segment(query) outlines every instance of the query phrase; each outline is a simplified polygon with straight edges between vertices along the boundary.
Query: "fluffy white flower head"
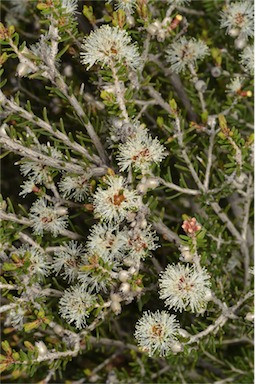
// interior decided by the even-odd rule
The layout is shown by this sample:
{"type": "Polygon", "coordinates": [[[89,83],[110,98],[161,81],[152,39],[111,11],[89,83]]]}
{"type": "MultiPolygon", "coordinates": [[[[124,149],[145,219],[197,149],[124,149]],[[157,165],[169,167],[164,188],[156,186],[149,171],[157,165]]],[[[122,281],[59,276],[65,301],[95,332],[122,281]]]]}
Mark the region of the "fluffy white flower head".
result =
{"type": "Polygon", "coordinates": [[[20,258],[27,260],[29,260],[30,264],[28,268],[29,274],[32,275],[36,275],[40,278],[43,276],[47,276],[49,273],[50,269],[50,265],[47,259],[46,254],[44,254],[42,250],[39,248],[34,247],[34,246],[23,245],[14,252],[12,253],[19,255],[20,258]]]}
{"type": "Polygon", "coordinates": [[[142,135],[138,134],[135,137],[128,139],[126,143],[119,145],[119,153],[118,158],[119,162],[120,170],[123,171],[132,167],[136,170],[140,171],[144,174],[148,172],[153,163],[158,164],[166,157],[165,149],[160,143],[157,138],[153,139],[150,135],[142,133],[142,135]]]}
{"type": "Polygon", "coordinates": [[[48,231],[52,233],[55,238],[60,232],[66,228],[68,223],[67,220],[68,216],[60,214],[60,210],[51,204],[47,206],[47,201],[43,198],[36,201],[32,206],[30,210],[30,218],[35,234],[42,235],[44,231],[48,231]]]}
{"type": "Polygon", "coordinates": [[[226,8],[226,9],[221,12],[221,28],[227,28],[227,33],[230,34],[232,29],[237,29],[239,32],[239,38],[246,39],[254,35],[254,7],[251,1],[247,0],[242,2],[230,3],[226,8]]]}
{"type": "Polygon", "coordinates": [[[240,56],[241,58],[241,63],[244,67],[245,71],[250,72],[248,73],[253,74],[254,72],[254,46],[252,45],[250,46],[246,46],[240,56]]]}
{"type": "Polygon", "coordinates": [[[191,1],[189,0],[167,0],[168,4],[172,5],[173,4],[177,6],[181,6],[185,4],[187,4],[191,1]]]}
{"type": "Polygon", "coordinates": [[[62,276],[70,282],[74,280],[78,275],[79,267],[81,259],[85,254],[85,248],[81,245],[74,241],[70,241],[69,243],[64,243],[62,247],[55,252],[55,256],[52,266],[58,274],[63,268],[62,276]]]}
{"type": "Polygon", "coordinates": [[[179,263],[176,265],[168,265],[165,271],[161,275],[159,280],[160,292],[160,298],[165,300],[165,304],[170,307],[181,312],[189,307],[192,312],[200,312],[206,308],[207,302],[206,298],[209,297],[210,287],[210,276],[204,268],[198,271],[194,266],[185,265],[185,266],[179,263]]]}
{"type": "Polygon", "coordinates": [[[133,13],[136,6],[136,0],[108,0],[108,3],[115,3],[115,9],[120,9],[129,14],[131,14],[133,13]]]}
{"type": "MultiPolygon", "coordinates": [[[[25,160],[22,160],[21,168],[20,166],[22,175],[26,176],[29,175],[30,179],[30,181],[34,181],[34,183],[38,183],[49,182],[50,168],[40,163],[35,163],[35,162],[24,159],[25,160]]],[[[39,149],[38,155],[40,153],[45,154],[53,158],[54,159],[61,159],[63,154],[53,147],[49,145],[42,144],[37,148],[33,148],[36,152],[39,149]]]]}
{"type": "Polygon", "coordinates": [[[88,177],[85,175],[82,176],[79,175],[75,176],[67,176],[63,178],[62,179],[59,184],[59,188],[62,193],[63,193],[63,197],[69,199],[73,199],[76,201],[81,202],[84,200],[88,193],[88,177]]]}
{"type": "Polygon", "coordinates": [[[172,44],[166,52],[167,55],[166,60],[171,64],[171,68],[174,72],[178,73],[184,71],[188,65],[195,65],[197,60],[202,60],[205,56],[209,54],[209,50],[207,46],[203,41],[192,38],[189,40],[186,39],[186,37],[181,37],[180,39],[172,44]]]}
{"type": "Polygon", "coordinates": [[[94,64],[99,63],[102,67],[116,63],[124,62],[125,64],[133,69],[139,67],[140,63],[140,57],[138,51],[137,46],[131,42],[131,38],[126,31],[116,27],[111,27],[108,25],[104,25],[92,32],[89,36],[85,38],[81,48],[82,48],[81,57],[81,64],[88,65],[87,69],[91,68],[94,64]]]}
{"type": "Polygon", "coordinates": [[[168,354],[171,350],[171,344],[176,340],[176,336],[178,333],[179,328],[179,324],[176,320],[176,318],[174,315],[170,315],[165,311],[158,311],[154,313],[149,312],[145,312],[140,320],[137,322],[134,335],[137,340],[139,345],[143,351],[148,353],[150,357],[155,354],[159,354],[159,356],[164,356],[168,354]]]}
{"type": "Polygon", "coordinates": [[[127,249],[129,253],[130,256],[135,259],[139,258],[143,259],[151,253],[149,252],[158,248],[158,245],[154,242],[158,240],[158,238],[155,231],[153,231],[151,225],[150,225],[143,229],[138,230],[130,231],[129,233],[129,237],[127,233],[128,240],[127,245],[127,249]]]}
{"type": "Polygon", "coordinates": [[[105,260],[119,259],[123,252],[124,247],[127,241],[126,233],[122,231],[119,231],[118,227],[114,225],[108,223],[108,225],[99,223],[92,227],[90,235],[88,236],[87,247],[88,254],[97,254],[105,260]]]}
{"type": "Polygon", "coordinates": [[[230,83],[226,86],[226,91],[229,93],[236,93],[241,90],[243,83],[244,79],[238,76],[234,78],[232,78],[230,83]]]}
{"type": "Polygon", "coordinates": [[[76,328],[80,329],[86,326],[86,319],[89,315],[89,310],[93,305],[95,301],[95,296],[85,290],[84,287],[78,285],[66,290],[63,295],[59,302],[59,312],[64,319],[69,323],[74,323],[76,328]]]}
{"type": "Polygon", "coordinates": [[[109,222],[114,221],[119,222],[125,219],[126,215],[128,211],[136,211],[138,207],[139,201],[139,197],[134,190],[128,190],[125,186],[123,177],[111,176],[107,179],[108,188],[106,189],[98,188],[94,196],[94,213],[104,220],[109,222]]]}
{"type": "Polygon", "coordinates": [[[65,13],[72,15],[76,13],[78,6],[78,0],[62,0],[61,2],[61,6],[65,13]]]}

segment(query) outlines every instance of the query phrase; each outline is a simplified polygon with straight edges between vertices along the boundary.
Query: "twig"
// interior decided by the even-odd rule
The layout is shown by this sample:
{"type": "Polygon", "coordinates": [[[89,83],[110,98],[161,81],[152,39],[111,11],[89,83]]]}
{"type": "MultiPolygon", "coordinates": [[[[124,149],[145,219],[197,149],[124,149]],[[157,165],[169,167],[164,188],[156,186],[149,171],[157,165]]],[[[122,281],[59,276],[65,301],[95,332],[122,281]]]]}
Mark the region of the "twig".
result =
{"type": "Polygon", "coordinates": [[[208,190],[209,186],[210,173],[212,165],[212,155],[214,143],[215,135],[216,134],[214,128],[212,128],[210,132],[209,148],[208,149],[207,162],[205,174],[204,185],[205,190],[208,190]]]}
{"type": "Polygon", "coordinates": [[[162,235],[164,239],[169,241],[172,242],[172,241],[178,245],[182,244],[181,243],[180,239],[176,233],[172,231],[160,220],[159,221],[155,222],[157,221],[152,222],[152,225],[153,227],[156,231],[157,232],[162,235]]]}
{"type": "Polygon", "coordinates": [[[112,64],[111,67],[112,74],[114,81],[115,90],[115,94],[117,99],[118,104],[125,122],[129,122],[130,121],[126,107],[125,103],[125,99],[123,89],[122,91],[121,86],[114,64],[112,64]]]}
{"type": "Polygon", "coordinates": [[[84,174],[85,171],[84,168],[78,165],[51,157],[30,148],[25,147],[24,145],[20,144],[16,141],[13,140],[7,136],[0,136],[0,144],[5,148],[23,157],[26,157],[35,162],[41,164],[46,165],[50,167],[63,170],[67,172],[79,174],[84,174]]]}
{"type": "Polygon", "coordinates": [[[91,156],[85,148],[76,142],[71,142],[68,137],[57,129],[53,129],[51,125],[47,122],[43,120],[36,116],[33,112],[29,112],[23,108],[18,105],[14,100],[10,100],[6,98],[4,94],[0,90],[0,95],[3,106],[7,111],[12,112],[18,113],[21,117],[33,124],[38,126],[58,139],[70,148],[79,153],[85,157],[90,161],[100,165],[102,164],[96,155],[91,156]]]}
{"type": "Polygon", "coordinates": [[[195,196],[198,195],[199,195],[202,193],[198,190],[197,190],[186,188],[179,187],[178,185],[168,182],[167,182],[163,179],[159,177],[155,178],[163,185],[169,188],[182,193],[195,196]]]}
{"type": "MultiPolygon", "coordinates": [[[[8,221],[17,222],[15,223],[21,224],[26,226],[31,227],[33,226],[32,221],[28,219],[23,217],[21,218],[18,217],[14,214],[8,213],[8,214],[2,211],[0,211],[0,219],[8,221]]],[[[82,238],[82,236],[69,230],[64,229],[60,231],[61,236],[65,236],[73,240],[77,240],[82,238]]]]}

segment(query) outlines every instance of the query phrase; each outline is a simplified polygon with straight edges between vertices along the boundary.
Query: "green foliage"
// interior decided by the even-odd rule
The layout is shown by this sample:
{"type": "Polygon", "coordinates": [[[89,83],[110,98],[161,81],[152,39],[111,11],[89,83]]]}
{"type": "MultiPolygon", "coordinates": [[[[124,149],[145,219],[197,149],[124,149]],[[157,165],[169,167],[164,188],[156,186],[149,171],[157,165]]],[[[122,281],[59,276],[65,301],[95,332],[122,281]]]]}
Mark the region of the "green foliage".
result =
{"type": "MultiPolygon", "coordinates": [[[[0,369],[5,383],[152,383],[253,383],[253,316],[251,267],[253,214],[252,210],[253,168],[252,98],[253,80],[240,60],[243,49],[236,49],[238,37],[227,33],[220,25],[220,12],[225,10],[228,2],[216,0],[181,2],[177,7],[175,2],[139,0],[129,2],[119,1],[103,2],[41,0],[1,3],[2,21],[0,25],[0,90],[2,125],[0,131],[2,178],[0,205],[1,310],[2,352],[0,356],[0,369]],[[197,270],[206,269],[210,277],[210,298],[200,313],[174,311],[159,298],[159,275],[168,265],[182,263],[197,270]],[[181,329],[171,345],[169,355],[161,357],[156,353],[149,357],[145,349],[135,343],[134,330],[144,311],[154,312],[163,310],[175,315],[181,329]],[[130,168],[126,171],[119,171],[119,145],[145,132],[144,128],[165,147],[165,158],[158,164],[153,164],[144,172],[130,168]],[[91,30],[98,32],[102,23],[126,32],[132,40],[126,45],[116,39],[108,51],[107,40],[98,51],[112,61],[95,64],[87,71],[80,61],[84,36],[91,30]],[[94,195],[102,188],[105,194],[108,190],[108,176],[124,176],[124,186],[108,199],[116,207],[126,200],[125,192],[135,192],[137,205],[127,209],[123,221],[108,223],[108,216],[95,215],[94,195]],[[209,47],[208,54],[203,61],[196,60],[182,72],[175,73],[167,60],[166,50],[183,36],[202,40],[209,47]],[[87,244],[94,224],[113,227],[111,234],[87,244]],[[121,60],[115,60],[118,49],[136,48],[141,58],[138,66],[129,67],[130,50],[126,50],[121,60]],[[108,259],[117,232],[126,236],[120,252],[108,259]],[[67,216],[67,221],[54,238],[50,225],[56,218],[60,221],[67,216]],[[77,297],[70,297],[61,313],[59,301],[76,285],[77,297]],[[34,214],[31,208],[41,198],[49,209],[34,214]],[[242,81],[241,89],[229,91],[229,83],[238,76],[242,81]],[[75,327],[75,321],[84,313],[88,315],[81,329],[75,327]],[[189,232],[185,226],[192,219],[197,227],[189,232]],[[82,288],[80,278],[83,273],[88,275],[82,288]],[[203,81],[205,90],[199,92],[198,81],[203,81]],[[93,295],[93,305],[82,299],[93,295]],[[150,250],[146,241],[159,245],[150,250]],[[130,254],[131,244],[136,251],[130,254]]],[[[140,147],[137,154],[130,153],[132,162],[152,149],[140,147]]],[[[153,339],[162,335],[159,325],[151,329],[153,339]]],[[[180,276],[176,289],[180,291],[186,276],[180,276]]],[[[252,45],[250,37],[244,44],[252,45]]]]}

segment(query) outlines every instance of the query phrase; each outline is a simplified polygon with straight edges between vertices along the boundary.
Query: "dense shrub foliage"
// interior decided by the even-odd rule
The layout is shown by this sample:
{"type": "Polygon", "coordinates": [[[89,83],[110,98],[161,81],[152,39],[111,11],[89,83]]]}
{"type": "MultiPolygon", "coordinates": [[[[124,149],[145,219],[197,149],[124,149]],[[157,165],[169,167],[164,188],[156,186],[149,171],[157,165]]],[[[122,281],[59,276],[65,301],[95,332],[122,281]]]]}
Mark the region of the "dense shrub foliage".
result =
{"type": "Polygon", "coordinates": [[[254,66],[253,29],[253,0],[117,0],[97,1],[57,0],[8,0],[1,3],[0,44],[1,85],[0,96],[1,119],[0,142],[2,147],[1,228],[1,292],[2,352],[0,364],[3,383],[19,383],[246,383],[253,383],[253,269],[252,265],[253,159],[253,70],[254,66]]]}

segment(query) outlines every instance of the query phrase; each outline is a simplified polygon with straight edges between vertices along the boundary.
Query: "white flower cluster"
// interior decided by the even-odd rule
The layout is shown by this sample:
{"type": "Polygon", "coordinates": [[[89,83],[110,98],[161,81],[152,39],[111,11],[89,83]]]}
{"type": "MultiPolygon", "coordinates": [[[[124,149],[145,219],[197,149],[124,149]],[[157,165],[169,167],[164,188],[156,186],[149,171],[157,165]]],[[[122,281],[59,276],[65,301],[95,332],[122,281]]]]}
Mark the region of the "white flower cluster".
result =
{"type": "MultiPolygon", "coordinates": [[[[27,176],[29,176],[29,181],[35,183],[49,183],[50,168],[40,163],[38,163],[24,159],[25,160],[21,160],[21,165],[20,167],[22,175],[27,176]]],[[[42,144],[37,147],[39,148],[34,148],[35,151],[39,150],[38,154],[40,152],[47,155],[52,158],[57,160],[62,158],[62,153],[52,146],[43,144],[42,144]]]]}
{"type": "Polygon", "coordinates": [[[95,64],[99,63],[103,67],[107,65],[123,63],[133,69],[138,68],[141,62],[141,61],[137,46],[131,42],[131,39],[127,32],[117,27],[111,27],[108,25],[104,25],[92,32],[89,36],[85,38],[82,47],[83,52],[81,52],[81,64],[88,65],[87,69],[91,68],[95,64]]]}
{"type": "Polygon", "coordinates": [[[140,171],[144,174],[149,172],[150,167],[154,164],[159,164],[163,160],[166,155],[165,148],[162,146],[157,138],[153,139],[148,133],[146,129],[137,131],[139,132],[129,139],[124,143],[119,145],[119,149],[118,162],[121,171],[129,170],[133,167],[135,171],[140,171]]]}
{"type": "Polygon", "coordinates": [[[160,298],[165,300],[165,304],[169,307],[181,311],[189,309],[193,312],[201,312],[206,308],[207,302],[211,299],[210,282],[210,276],[204,268],[198,270],[197,267],[186,265],[184,266],[179,263],[176,265],[168,265],[165,271],[161,275],[159,280],[160,292],[160,298]]]}
{"type": "Polygon", "coordinates": [[[11,255],[15,255],[17,256],[25,262],[28,262],[28,272],[30,276],[36,275],[39,279],[40,280],[43,276],[47,276],[49,274],[51,267],[46,255],[41,248],[39,248],[32,246],[24,245],[19,248],[13,252],[12,251],[11,255]]]}
{"type": "Polygon", "coordinates": [[[85,175],[78,175],[74,176],[67,176],[63,177],[59,184],[59,188],[62,193],[64,198],[71,199],[73,199],[78,202],[82,202],[86,196],[87,196],[89,191],[88,186],[88,182],[89,178],[85,175]]]}
{"type": "Polygon", "coordinates": [[[84,286],[77,285],[66,290],[61,298],[59,302],[59,311],[62,317],[69,323],[75,323],[76,328],[80,329],[86,326],[86,319],[89,315],[91,309],[93,309],[95,302],[95,295],[93,295],[89,292],[85,290],[84,286]]]}
{"type": "Polygon", "coordinates": [[[55,252],[55,256],[53,260],[52,267],[58,274],[62,270],[61,275],[70,282],[74,281],[77,278],[81,261],[85,254],[85,248],[81,245],[74,241],[70,241],[69,243],[65,243],[55,252]]]}
{"type": "Polygon", "coordinates": [[[175,315],[171,315],[164,311],[158,311],[154,313],[148,312],[144,312],[142,318],[137,322],[135,331],[134,335],[137,340],[140,347],[145,352],[150,356],[157,354],[160,356],[166,356],[171,351],[171,347],[175,344],[180,326],[176,319],[175,315]]]}
{"type": "Polygon", "coordinates": [[[136,0],[108,0],[108,4],[113,3],[115,4],[115,8],[116,10],[120,9],[127,13],[127,14],[131,14],[134,12],[137,2],[136,4],[136,0]]]}
{"type": "Polygon", "coordinates": [[[238,36],[239,39],[245,39],[245,40],[254,35],[254,6],[252,1],[248,0],[234,3],[231,1],[221,13],[221,28],[227,28],[227,33],[232,36],[238,36]]]}
{"type": "Polygon", "coordinates": [[[242,52],[240,56],[241,58],[241,63],[244,67],[245,71],[246,71],[253,75],[254,73],[254,45],[250,45],[252,46],[246,46],[242,52]]]}
{"type": "Polygon", "coordinates": [[[52,233],[55,238],[62,230],[63,230],[67,227],[68,223],[67,209],[63,207],[57,207],[51,204],[47,204],[47,199],[41,198],[34,202],[30,210],[29,216],[35,233],[39,235],[43,235],[44,231],[48,231],[52,233]]]}
{"type": "Polygon", "coordinates": [[[205,56],[209,54],[209,50],[207,46],[203,41],[192,38],[188,40],[185,36],[184,36],[172,44],[166,52],[166,60],[171,64],[171,68],[174,72],[178,73],[184,71],[187,66],[196,64],[197,60],[202,60],[205,56]]]}
{"type": "Polygon", "coordinates": [[[230,82],[226,87],[227,92],[230,93],[234,93],[234,94],[241,90],[243,83],[245,79],[238,76],[234,78],[233,77],[230,82]]]}
{"type": "Polygon", "coordinates": [[[118,225],[108,224],[103,223],[103,224],[100,223],[93,226],[87,240],[87,250],[90,255],[97,254],[101,256],[105,260],[112,261],[121,259],[123,256],[125,246],[127,242],[127,237],[125,231],[120,231],[118,225]]]}
{"type": "MultiPolygon", "coordinates": [[[[181,250],[182,254],[181,259],[185,262],[193,262],[192,266],[189,264],[183,265],[179,263],[176,265],[168,265],[165,271],[160,274],[159,285],[160,290],[159,295],[161,299],[165,300],[165,305],[172,309],[180,311],[189,310],[194,313],[204,313],[208,302],[212,299],[210,276],[205,268],[201,267],[191,254],[188,246],[181,246],[181,250]]],[[[156,313],[152,314],[148,312],[144,313],[142,318],[137,323],[134,335],[143,351],[148,353],[150,356],[157,354],[164,356],[170,353],[180,353],[183,349],[182,344],[177,340],[179,332],[179,325],[176,321],[175,316],[169,315],[166,311],[161,312],[157,311],[156,313]]],[[[199,226],[194,219],[184,221],[183,227],[187,230],[192,228],[197,231],[199,226]]]]}
{"type": "Polygon", "coordinates": [[[72,15],[76,13],[77,12],[78,4],[78,0],[61,0],[60,5],[61,3],[61,7],[66,14],[72,15]]]}
{"type": "Polygon", "coordinates": [[[125,185],[125,181],[123,177],[113,176],[109,176],[106,182],[108,188],[104,189],[101,187],[98,188],[94,196],[94,202],[93,200],[94,210],[95,214],[103,220],[107,222],[117,222],[119,223],[124,220],[128,212],[133,211],[138,211],[140,203],[140,199],[135,190],[129,190],[125,185]]]}

